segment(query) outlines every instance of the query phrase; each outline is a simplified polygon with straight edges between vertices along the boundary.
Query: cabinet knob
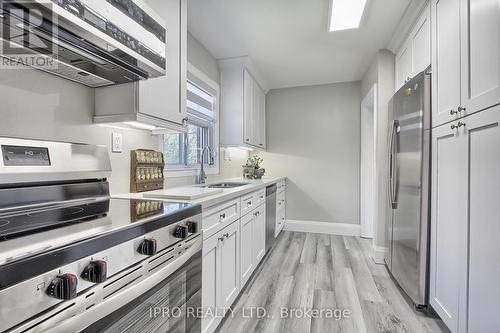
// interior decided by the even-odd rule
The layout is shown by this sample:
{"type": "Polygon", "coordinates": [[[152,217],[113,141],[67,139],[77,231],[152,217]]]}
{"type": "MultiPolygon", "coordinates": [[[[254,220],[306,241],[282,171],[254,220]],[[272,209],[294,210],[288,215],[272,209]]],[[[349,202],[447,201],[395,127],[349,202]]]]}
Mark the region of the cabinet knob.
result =
{"type": "Polygon", "coordinates": [[[186,117],[182,119],[182,123],[184,126],[187,125],[189,119],[186,117]]]}
{"type": "Polygon", "coordinates": [[[457,129],[461,127],[465,127],[466,125],[466,123],[459,121],[457,125],[453,124],[452,123],[451,128],[452,130],[457,129]]]}
{"type": "Polygon", "coordinates": [[[229,233],[226,233],[222,236],[227,239],[228,237],[229,239],[229,233]]]}
{"type": "Polygon", "coordinates": [[[451,111],[450,109],[450,115],[453,115],[458,114],[458,111],[456,111],[452,109],[451,111]]]}
{"type": "Polygon", "coordinates": [[[458,107],[458,112],[460,113],[467,110],[466,109],[465,107],[460,107],[462,106],[458,107]]]}

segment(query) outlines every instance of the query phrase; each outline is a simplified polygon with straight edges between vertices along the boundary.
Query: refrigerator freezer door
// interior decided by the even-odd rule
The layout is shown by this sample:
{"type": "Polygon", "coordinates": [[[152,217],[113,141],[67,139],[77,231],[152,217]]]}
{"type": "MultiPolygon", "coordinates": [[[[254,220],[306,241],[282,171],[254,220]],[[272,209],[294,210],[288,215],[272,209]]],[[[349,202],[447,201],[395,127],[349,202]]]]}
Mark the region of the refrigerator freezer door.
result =
{"type": "Polygon", "coordinates": [[[422,249],[421,241],[423,228],[426,237],[426,230],[428,223],[427,212],[422,212],[423,204],[423,164],[424,159],[423,152],[428,150],[424,147],[424,142],[428,145],[430,141],[425,139],[429,132],[424,130],[424,117],[429,117],[429,109],[426,105],[427,91],[429,87],[428,75],[421,73],[402,88],[394,97],[394,121],[396,125],[394,143],[395,165],[394,177],[395,189],[392,195],[393,204],[392,239],[392,257],[391,274],[415,304],[425,304],[427,299],[426,290],[427,245],[422,249]]]}

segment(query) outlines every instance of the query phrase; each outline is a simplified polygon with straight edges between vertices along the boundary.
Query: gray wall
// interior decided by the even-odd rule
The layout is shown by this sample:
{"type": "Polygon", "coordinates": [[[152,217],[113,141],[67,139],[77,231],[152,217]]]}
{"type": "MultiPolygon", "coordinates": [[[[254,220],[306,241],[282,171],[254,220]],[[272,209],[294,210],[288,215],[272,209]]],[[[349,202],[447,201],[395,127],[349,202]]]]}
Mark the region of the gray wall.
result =
{"type": "Polygon", "coordinates": [[[359,222],[360,144],[360,117],[361,87],[359,82],[355,82],[271,90],[267,96],[267,152],[261,154],[264,159],[263,165],[270,175],[285,175],[289,177],[287,185],[287,220],[299,220],[355,224],[359,222]]]}
{"type": "MultiPolygon", "coordinates": [[[[92,120],[94,112],[94,90],[61,78],[31,69],[21,70],[0,70],[0,98],[2,105],[0,113],[0,136],[9,136],[88,143],[95,144],[110,145],[112,132],[118,132],[123,133],[124,145],[122,154],[111,154],[113,172],[110,181],[112,194],[128,192],[129,188],[130,150],[139,148],[152,149],[160,149],[161,145],[159,137],[153,136],[148,132],[143,131],[112,128],[93,124],[92,120]]],[[[193,65],[205,72],[215,81],[219,81],[219,70],[215,59],[207,52],[205,48],[190,36],[188,43],[188,58],[193,65]]],[[[231,152],[232,161],[221,161],[221,175],[210,176],[209,180],[241,176],[241,166],[248,156],[248,152],[235,150],[231,152]]],[[[194,183],[194,177],[168,178],[165,185],[169,187],[194,183]]]]}
{"type": "Polygon", "coordinates": [[[187,45],[188,61],[216,82],[220,84],[220,71],[216,60],[204,46],[193,36],[188,32],[187,39],[187,45]]]}
{"type": "Polygon", "coordinates": [[[387,217],[387,204],[386,200],[387,176],[386,170],[387,160],[387,142],[388,120],[388,103],[394,93],[395,62],[394,54],[388,50],[381,50],[378,53],[372,65],[365,75],[362,81],[362,88],[363,94],[367,93],[375,82],[377,85],[377,141],[376,156],[377,178],[377,193],[378,197],[376,205],[376,214],[377,220],[374,229],[374,245],[378,247],[385,247],[385,228],[387,217]]]}

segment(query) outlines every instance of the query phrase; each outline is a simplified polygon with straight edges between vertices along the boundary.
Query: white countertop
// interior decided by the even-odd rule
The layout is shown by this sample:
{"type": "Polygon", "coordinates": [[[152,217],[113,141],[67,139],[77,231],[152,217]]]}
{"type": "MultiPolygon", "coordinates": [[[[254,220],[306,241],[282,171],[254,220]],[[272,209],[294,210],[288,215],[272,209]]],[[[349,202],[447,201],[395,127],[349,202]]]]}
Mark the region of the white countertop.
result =
{"type": "MultiPolygon", "coordinates": [[[[279,182],[280,181],[286,179],[286,177],[276,177],[268,176],[258,180],[249,180],[241,178],[236,178],[217,181],[213,183],[232,182],[245,182],[250,183],[247,185],[229,189],[225,189],[220,193],[192,200],[185,200],[163,199],[161,201],[181,202],[197,204],[201,204],[203,209],[205,209],[233,199],[239,197],[248,193],[253,192],[279,182]]],[[[158,199],[144,198],[142,193],[123,193],[125,194],[114,195],[115,198],[130,199],[137,199],[160,200],[158,199]]]]}

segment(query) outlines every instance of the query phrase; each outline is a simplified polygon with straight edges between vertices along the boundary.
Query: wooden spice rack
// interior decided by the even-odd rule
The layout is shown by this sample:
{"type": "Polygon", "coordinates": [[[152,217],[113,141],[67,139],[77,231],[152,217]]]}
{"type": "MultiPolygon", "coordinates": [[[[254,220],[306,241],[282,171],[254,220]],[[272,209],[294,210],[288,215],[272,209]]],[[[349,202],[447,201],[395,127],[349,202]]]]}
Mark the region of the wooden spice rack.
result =
{"type": "Polygon", "coordinates": [[[163,153],[152,150],[139,149],[139,150],[131,150],[131,168],[130,189],[132,193],[144,192],[152,190],[163,189],[164,185],[164,158],[163,153]]]}

